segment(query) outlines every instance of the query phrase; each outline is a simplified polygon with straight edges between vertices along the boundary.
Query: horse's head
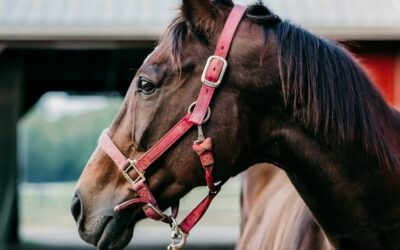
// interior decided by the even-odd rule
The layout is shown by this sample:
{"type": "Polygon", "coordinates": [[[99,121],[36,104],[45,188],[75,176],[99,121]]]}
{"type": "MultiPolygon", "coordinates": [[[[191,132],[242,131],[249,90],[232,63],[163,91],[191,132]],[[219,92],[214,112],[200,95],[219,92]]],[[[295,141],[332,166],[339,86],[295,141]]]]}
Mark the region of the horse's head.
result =
{"type": "MultiPolygon", "coordinates": [[[[185,0],[181,8],[181,15],[174,20],[155,49],[144,62],[132,82],[120,111],[108,130],[108,135],[122,153],[132,159],[138,158],[158,140],[188,112],[188,108],[198,95],[201,86],[200,79],[207,58],[212,55],[223,26],[232,6],[230,1],[219,1],[213,4],[208,1],[185,0]]],[[[258,107],[259,100],[253,97],[261,91],[265,91],[265,82],[270,83],[271,87],[264,97],[273,100],[278,97],[278,73],[273,38],[267,45],[262,26],[250,20],[252,10],[248,10],[247,17],[242,20],[234,39],[228,57],[228,69],[211,105],[212,114],[210,120],[203,126],[205,134],[213,139],[213,151],[215,159],[214,180],[218,181],[236,174],[250,165],[256,127],[251,126],[257,119],[257,112],[266,112],[258,107]],[[260,64],[269,66],[262,68],[260,64]]],[[[145,216],[140,205],[119,213],[112,211],[115,206],[137,195],[108,155],[99,146],[87,164],[79,180],[71,211],[78,224],[81,237],[86,241],[101,248],[118,249],[126,245],[131,238],[134,225],[145,216]]],[[[205,184],[204,173],[198,157],[192,150],[193,141],[197,138],[197,130],[193,128],[146,171],[147,182],[161,209],[166,209],[181,198],[193,188],[205,184]]],[[[252,11],[269,13],[261,6],[252,11]]]]}

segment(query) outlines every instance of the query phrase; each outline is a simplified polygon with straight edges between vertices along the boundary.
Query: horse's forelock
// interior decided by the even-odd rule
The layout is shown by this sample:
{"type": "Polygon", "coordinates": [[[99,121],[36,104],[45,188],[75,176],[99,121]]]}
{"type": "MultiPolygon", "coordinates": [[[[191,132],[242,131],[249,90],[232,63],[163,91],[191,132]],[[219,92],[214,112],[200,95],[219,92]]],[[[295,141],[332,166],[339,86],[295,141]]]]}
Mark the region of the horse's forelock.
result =
{"type": "Polygon", "coordinates": [[[181,67],[181,55],[183,42],[186,35],[188,27],[187,28],[186,21],[181,17],[176,17],[172,22],[167,28],[163,35],[161,37],[157,45],[154,55],[156,61],[161,62],[161,61],[171,63],[173,70],[179,71],[181,67]]]}

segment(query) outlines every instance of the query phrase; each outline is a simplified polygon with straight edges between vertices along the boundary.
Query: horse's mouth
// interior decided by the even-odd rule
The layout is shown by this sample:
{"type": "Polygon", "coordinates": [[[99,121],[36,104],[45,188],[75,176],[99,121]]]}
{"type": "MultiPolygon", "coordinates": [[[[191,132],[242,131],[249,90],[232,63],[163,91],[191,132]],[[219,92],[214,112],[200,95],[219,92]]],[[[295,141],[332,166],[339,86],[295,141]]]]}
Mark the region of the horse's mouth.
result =
{"type": "Polygon", "coordinates": [[[117,250],[122,249],[128,244],[131,239],[133,235],[133,227],[127,227],[118,223],[118,219],[112,218],[110,220],[106,221],[104,225],[103,224],[103,229],[99,232],[98,237],[94,245],[100,250],[104,250],[108,249],[117,250]]]}
{"type": "Polygon", "coordinates": [[[84,225],[83,220],[79,221],[78,226],[78,231],[81,238],[86,242],[95,246],[97,245],[103,235],[104,232],[109,223],[113,218],[110,215],[109,217],[105,217],[100,220],[98,222],[95,230],[87,230],[84,225]]]}
{"type": "Polygon", "coordinates": [[[104,250],[108,249],[117,250],[122,249],[128,244],[131,239],[133,235],[133,226],[126,226],[126,220],[120,217],[109,216],[102,219],[98,223],[94,230],[85,230],[82,224],[79,225],[79,233],[81,238],[88,243],[96,247],[100,250],[104,250]]]}
{"type": "Polygon", "coordinates": [[[134,209],[129,209],[119,214],[118,213],[104,221],[105,222],[101,225],[101,229],[97,235],[96,241],[94,245],[100,250],[117,250],[125,248],[129,243],[132,238],[135,225],[138,221],[144,218],[144,215],[141,207],[138,207],[134,209]]]}
{"type": "Polygon", "coordinates": [[[105,243],[107,242],[107,232],[111,229],[107,229],[111,227],[112,227],[112,222],[113,218],[108,219],[103,225],[101,230],[99,232],[97,238],[95,242],[95,244],[98,249],[102,249],[101,245],[102,246],[106,244],[105,243]]]}

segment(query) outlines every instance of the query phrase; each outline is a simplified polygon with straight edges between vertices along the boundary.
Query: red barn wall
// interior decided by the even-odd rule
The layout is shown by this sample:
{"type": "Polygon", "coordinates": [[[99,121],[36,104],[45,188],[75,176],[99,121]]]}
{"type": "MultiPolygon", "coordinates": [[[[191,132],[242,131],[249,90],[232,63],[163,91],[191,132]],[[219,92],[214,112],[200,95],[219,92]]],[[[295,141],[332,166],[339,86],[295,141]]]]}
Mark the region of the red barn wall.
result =
{"type": "Polygon", "coordinates": [[[362,55],[362,64],[367,71],[369,75],[378,87],[385,98],[390,104],[394,105],[394,71],[395,73],[394,66],[395,59],[392,55],[384,54],[368,54],[366,55],[362,55]]]}
{"type": "Polygon", "coordinates": [[[396,42],[357,42],[347,46],[355,55],[376,85],[388,103],[400,109],[400,43],[396,42]]]}
{"type": "Polygon", "coordinates": [[[395,61],[394,74],[395,74],[394,79],[394,104],[397,109],[400,110],[400,50],[397,54],[395,61]]]}

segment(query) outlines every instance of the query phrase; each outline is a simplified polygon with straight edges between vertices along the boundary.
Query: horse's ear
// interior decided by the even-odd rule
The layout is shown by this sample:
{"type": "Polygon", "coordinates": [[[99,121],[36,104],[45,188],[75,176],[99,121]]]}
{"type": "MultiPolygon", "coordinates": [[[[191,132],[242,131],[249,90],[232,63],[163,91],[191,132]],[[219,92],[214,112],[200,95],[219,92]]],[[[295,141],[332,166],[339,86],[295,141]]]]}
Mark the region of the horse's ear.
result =
{"type": "Polygon", "coordinates": [[[205,37],[210,38],[217,26],[218,20],[220,16],[218,11],[216,7],[212,4],[210,0],[183,0],[183,3],[181,7],[182,16],[188,23],[193,31],[198,34],[205,37]]]}

